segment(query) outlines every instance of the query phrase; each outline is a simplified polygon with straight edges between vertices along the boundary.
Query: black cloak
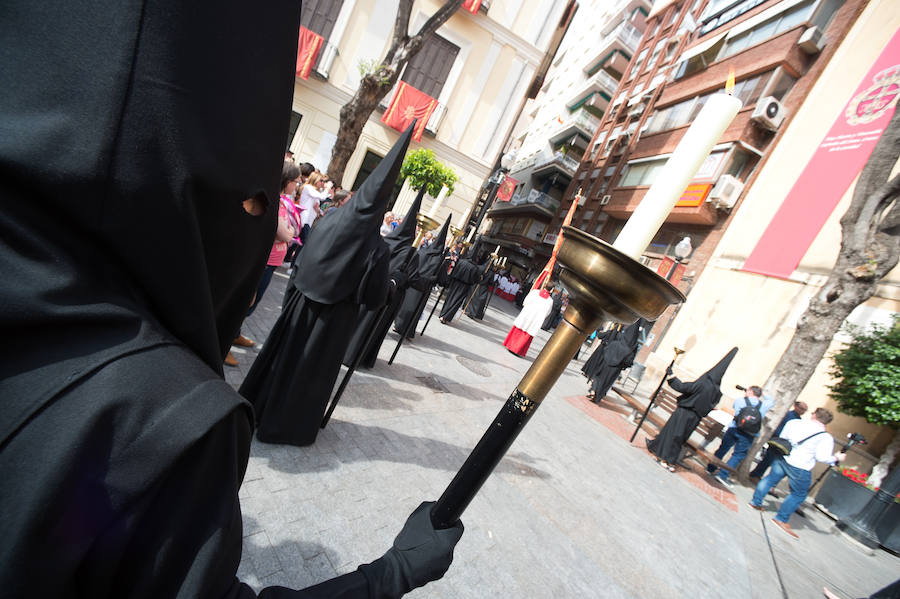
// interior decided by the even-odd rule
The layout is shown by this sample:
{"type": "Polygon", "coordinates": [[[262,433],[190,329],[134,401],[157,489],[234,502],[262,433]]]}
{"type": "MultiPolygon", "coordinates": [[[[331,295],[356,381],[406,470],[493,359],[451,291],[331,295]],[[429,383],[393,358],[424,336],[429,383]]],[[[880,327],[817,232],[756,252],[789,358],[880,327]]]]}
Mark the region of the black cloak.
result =
{"type": "Polygon", "coordinates": [[[623,369],[630,367],[637,353],[640,331],[645,325],[646,321],[640,318],[620,332],[609,342],[605,346],[591,375],[594,394],[594,402],[598,403],[605,397],[623,369]]]}
{"type": "Polygon", "coordinates": [[[678,406],[656,438],[647,442],[648,449],[660,459],[670,464],[676,463],[683,444],[691,435],[699,422],[715,407],[721,397],[720,385],[723,376],[737,352],[736,346],[709,371],[693,382],[682,382],[676,376],[667,380],[670,387],[681,394],[678,399],[678,406]]]}
{"type": "Polygon", "coordinates": [[[378,232],[386,206],[414,129],[410,127],[347,203],[311,230],[303,251],[299,253],[294,265],[297,274],[285,306],[240,388],[240,393],[252,402],[257,419],[257,437],[260,441],[304,446],[314,443],[344,355],[355,327],[359,304],[376,309],[387,300],[389,281],[389,249],[378,232]]]}
{"type": "Polygon", "coordinates": [[[474,319],[482,320],[484,316],[493,283],[494,272],[492,268],[487,268],[482,275],[478,282],[468,306],[466,309],[466,315],[474,319]]]}
{"type": "Polygon", "coordinates": [[[598,365],[602,363],[602,357],[606,347],[614,338],[619,332],[617,328],[612,328],[605,331],[599,332],[596,336],[594,342],[596,348],[588,359],[586,360],[581,369],[582,373],[587,377],[592,379],[597,370],[598,365]]]}
{"type": "Polygon", "coordinates": [[[557,293],[552,296],[553,305],[542,325],[542,330],[548,331],[554,328],[557,324],[557,318],[560,317],[560,312],[562,305],[562,300],[561,293],[557,293]]]}
{"type": "Polygon", "coordinates": [[[468,300],[471,294],[473,285],[481,278],[484,268],[467,259],[459,259],[449,275],[449,280],[446,292],[446,296],[440,314],[440,318],[442,322],[446,323],[451,321],[460,307],[468,300]]]}
{"type": "Polygon", "coordinates": [[[392,284],[388,303],[382,309],[371,310],[364,306],[360,307],[357,326],[343,359],[345,365],[350,366],[358,354],[365,349],[363,345],[369,340],[368,350],[359,362],[359,366],[366,368],[374,367],[379,351],[394,318],[399,310],[408,287],[418,283],[418,258],[414,244],[416,233],[416,217],[420,209],[425,190],[424,185],[417,195],[400,226],[383,238],[390,250],[390,269],[392,284]]]}
{"type": "Polygon", "coordinates": [[[406,338],[413,339],[415,332],[415,325],[419,320],[426,306],[427,300],[433,288],[437,282],[440,271],[446,268],[445,255],[445,246],[450,224],[450,216],[448,216],[438,234],[429,246],[418,250],[418,284],[408,289],[400,308],[396,316],[394,326],[396,331],[402,334],[409,328],[406,338]]]}
{"type": "MultiPolygon", "coordinates": [[[[0,471],[5,485],[0,497],[0,587],[5,597],[254,597],[254,592],[235,577],[243,545],[238,490],[247,464],[252,428],[251,407],[222,380],[222,361],[250,303],[274,238],[282,163],[294,81],[300,2],[220,3],[215,9],[178,1],[94,3],[88,11],[79,2],[7,0],[0,23],[0,225],[0,327],[7,341],[0,356],[0,471]]],[[[276,587],[263,591],[266,597],[367,596],[365,576],[358,571],[302,592],[276,587]]]]}

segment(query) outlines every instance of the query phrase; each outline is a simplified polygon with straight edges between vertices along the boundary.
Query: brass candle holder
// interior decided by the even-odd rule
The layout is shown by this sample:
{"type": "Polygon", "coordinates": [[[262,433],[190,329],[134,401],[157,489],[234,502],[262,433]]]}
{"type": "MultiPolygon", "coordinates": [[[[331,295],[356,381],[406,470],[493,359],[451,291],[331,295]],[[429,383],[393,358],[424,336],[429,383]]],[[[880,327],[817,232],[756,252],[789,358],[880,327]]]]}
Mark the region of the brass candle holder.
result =
{"type": "Polygon", "coordinates": [[[434,230],[439,226],[438,222],[432,218],[419,212],[416,217],[417,224],[419,228],[418,233],[413,243],[414,247],[418,247],[420,244],[426,232],[434,230]]]}
{"type": "Polygon", "coordinates": [[[472,452],[433,508],[431,514],[432,523],[438,528],[447,528],[455,523],[570,362],[576,351],[592,331],[606,318],[628,325],[641,317],[654,321],[670,305],[683,302],[685,298],[681,292],[662,277],[607,243],[572,227],[563,227],[564,240],[557,257],[561,270],[560,281],[569,293],[569,303],[557,328],[472,452]]]}

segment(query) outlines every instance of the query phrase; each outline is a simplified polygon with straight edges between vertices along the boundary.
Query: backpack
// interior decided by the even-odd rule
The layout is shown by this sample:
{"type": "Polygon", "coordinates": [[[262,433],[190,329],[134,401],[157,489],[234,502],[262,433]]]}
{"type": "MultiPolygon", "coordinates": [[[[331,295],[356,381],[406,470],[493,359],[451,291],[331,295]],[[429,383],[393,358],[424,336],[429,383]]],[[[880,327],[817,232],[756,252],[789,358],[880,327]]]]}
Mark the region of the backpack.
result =
{"type": "Polygon", "coordinates": [[[754,435],[758,433],[761,427],[762,421],[762,416],[760,410],[761,400],[754,405],[750,403],[750,399],[746,398],[746,405],[739,410],[734,419],[737,429],[745,433],[754,435]]]}

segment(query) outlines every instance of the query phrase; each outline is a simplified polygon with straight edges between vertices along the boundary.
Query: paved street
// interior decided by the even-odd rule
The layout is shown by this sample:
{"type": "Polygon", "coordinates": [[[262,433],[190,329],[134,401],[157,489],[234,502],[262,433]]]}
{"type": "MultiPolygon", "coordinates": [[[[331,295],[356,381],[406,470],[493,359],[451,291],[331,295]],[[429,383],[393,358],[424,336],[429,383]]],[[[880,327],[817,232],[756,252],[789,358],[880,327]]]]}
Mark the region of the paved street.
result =
{"type": "MultiPolygon", "coordinates": [[[[587,386],[578,369],[588,353],[572,363],[463,516],[466,529],[446,577],[408,595],[423,598],[739,597],[770,598],[784,596],[766,537],[767,532],[789,598],[821,597],[823,585],[845,598],[866,596],[900,576],[900,559],[883,551],[868,556],[834,533],[831,520],[811,508],[791,520],[801,539],[793,540],[772,525],[772,497],[762,517],[746,505],[752,490],[736,486],[732,491],[692,471],[670,474],[649,457],[640,436],[632,447],[627,440],[632,428],[617,408],[595,406],[582,399],[587,386]]],[[[501,345],[514,317],[515,307],[495,296],[483,323],[464,317],[444,326],[434,317],[425,335],[402,348],[393,366],[386,365],[397,338],[390,332],[375,369],[356,373],[330,423],[311,448],[254,444],[241,495],[245,538],[239,576],[256,588],[271,585],[305,587],[380,557],[418,502],[437,499],[549,336],[545,333],[535,339],[527,360],[512,355],[501,345]]],[[[261,343],[277,316],[286,279],[280,269],[259,308],[245,324],[243,333],[261,343]]],[[[234,353],[241,365],[227,370],[228,381],[237,387],[259,347],[234,353]]]]}

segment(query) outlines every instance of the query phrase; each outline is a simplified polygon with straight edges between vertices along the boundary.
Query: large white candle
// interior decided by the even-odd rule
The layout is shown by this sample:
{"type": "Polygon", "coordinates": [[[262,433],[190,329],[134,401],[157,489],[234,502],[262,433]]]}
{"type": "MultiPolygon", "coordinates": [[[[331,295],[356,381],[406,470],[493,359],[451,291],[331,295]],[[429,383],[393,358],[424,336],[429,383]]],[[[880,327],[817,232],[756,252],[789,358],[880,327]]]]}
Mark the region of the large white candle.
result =
{"type": "Polygon", "coordinates": [[[443,186],[437,197],[431,207],[428,214],[429,217],[434,218],[436,215],[438,210],[446,197],[449,190],[446,186],[443,186]]]}
{"type": "Polygon", "coordinates": [[[719,140],[742,106],[740,100],[728,94],[720,93],[711,95],[658,175],[656,180],[629,219],[613,244],[615,248],[635,259],[639,259],[658,231],[707,156],[719,140]]]}
{"type": "Polygon", "coordinates": [[[470,207],[461,218],[457,227],[459,229],[464,229],[469,218],[471,214],[473,208],[471,205],[470,207]]]}
{"type": "Polygon", "coordinates": [[[476,228],[474,227],[473,226],[466,240],[469,243],[471,243],[474,237],[476,232],[476,228]]]}

